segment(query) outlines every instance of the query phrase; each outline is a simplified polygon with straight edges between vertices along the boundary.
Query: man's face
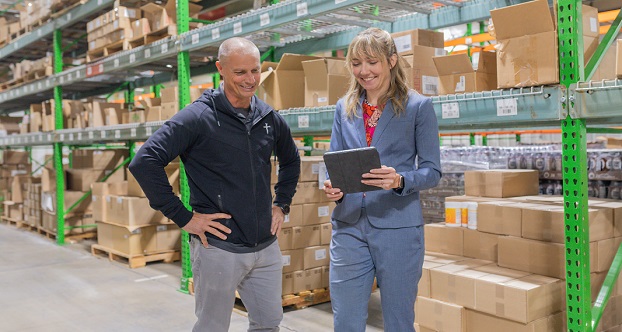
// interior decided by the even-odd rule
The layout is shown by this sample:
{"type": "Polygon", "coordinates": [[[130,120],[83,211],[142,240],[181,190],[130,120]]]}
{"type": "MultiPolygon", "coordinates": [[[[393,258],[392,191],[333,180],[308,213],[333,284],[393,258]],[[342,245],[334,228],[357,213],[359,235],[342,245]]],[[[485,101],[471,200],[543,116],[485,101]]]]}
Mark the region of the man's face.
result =
{"type": "Polygon", "coordinates": [[[233,106],[241,108],[250,106],[251,97],[254,95],[260,80],[260,63],[259,59],[256,55],[248,54],[233,53],[221,61],[216,62],[217,67],[224,80],[224,86],[225,94],[233,106]]]}

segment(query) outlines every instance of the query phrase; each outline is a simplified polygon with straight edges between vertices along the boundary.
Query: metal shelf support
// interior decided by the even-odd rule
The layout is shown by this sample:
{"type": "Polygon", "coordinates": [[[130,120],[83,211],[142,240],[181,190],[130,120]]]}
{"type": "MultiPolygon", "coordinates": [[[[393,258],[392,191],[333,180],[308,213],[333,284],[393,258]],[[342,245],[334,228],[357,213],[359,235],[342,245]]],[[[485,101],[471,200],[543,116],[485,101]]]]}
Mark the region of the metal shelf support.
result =
{"type": "MultiPolygon", "coordinates": [[[[64,193],[64,170],[62,162],[62,143],[55,143],[53,151],[54,157],[54,166],[56,174],[56,196],[57,240],[57,244],[62,245],[66,242],[64,237],[65,229],[64,193]]],[[[59,73],[63,71],[62,50],[62,31],[59,29],[53,31],[53,51],[54,73],[59,73]]],[[[54,99],[55,123],[55,130],[63,129],[62,89],[61,85],[53,87],[54,99]]]]}

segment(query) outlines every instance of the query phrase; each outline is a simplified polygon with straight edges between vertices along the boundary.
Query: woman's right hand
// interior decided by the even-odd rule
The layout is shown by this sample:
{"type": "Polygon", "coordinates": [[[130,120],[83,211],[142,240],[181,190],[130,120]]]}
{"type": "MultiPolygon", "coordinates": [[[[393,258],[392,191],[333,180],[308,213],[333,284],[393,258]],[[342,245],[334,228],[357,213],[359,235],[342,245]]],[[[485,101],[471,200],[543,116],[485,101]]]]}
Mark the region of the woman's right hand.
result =
{"type": "Polygon", "coordinates": [[[334,202],[339,200],[344,197],[342,196],[344,195],[339,188],[333,188],[330,180],[325,180],[324,183],[324,190],[329,200],[334,202]]]}

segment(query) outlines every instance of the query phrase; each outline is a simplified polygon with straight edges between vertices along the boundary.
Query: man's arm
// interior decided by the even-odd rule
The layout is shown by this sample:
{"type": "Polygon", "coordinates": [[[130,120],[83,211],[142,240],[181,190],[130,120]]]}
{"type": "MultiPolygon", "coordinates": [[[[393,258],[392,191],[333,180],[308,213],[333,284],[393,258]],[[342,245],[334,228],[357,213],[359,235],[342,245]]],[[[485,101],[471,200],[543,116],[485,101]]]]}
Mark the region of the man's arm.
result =
{"type": "Polygon", "coordinates": [[[278,127],[279,129],[276,145],[276,152],[279,162],[278,182],[275,186],[276,196],[273,203],[290,205],[296,191],[296,187],[300,173],[300,157],[296,146],[292,137],[290,129],[280,114],[274,112],[275,122],[279,123],[278,127]]]}

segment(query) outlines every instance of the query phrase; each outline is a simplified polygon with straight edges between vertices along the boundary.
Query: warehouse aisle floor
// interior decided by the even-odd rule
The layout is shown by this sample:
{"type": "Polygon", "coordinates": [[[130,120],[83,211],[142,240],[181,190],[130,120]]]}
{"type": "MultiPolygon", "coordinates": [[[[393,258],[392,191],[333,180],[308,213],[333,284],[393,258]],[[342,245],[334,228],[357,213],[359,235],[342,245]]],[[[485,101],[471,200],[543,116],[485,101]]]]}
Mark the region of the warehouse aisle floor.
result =
{"type": "MultiPolygon", "coordinates": [[[[142,268],[130,269],[123,265],[92,256],[89,247],[90,243],[70,244],[61,247],[40,235],[0,223],[0,330],[4,332],[57,331],[126,331],[130,332],[145,331],[191,331],[194,320],[194,300],[191,296],[178,292],[181,269],[179,263],[173,264],[155,263],[142,268]]],[[[332,331],[332,314],[329,302],[300,310],[286,310],[280,331],[317,332],[332,331]]],[[[375,291],[370,302],[370,317],[367,331],[382,331],[379,294],[375,291]]],[[[234,309],[230,331],[245,331],[248,325],[245,311],[234,309]]]]}

